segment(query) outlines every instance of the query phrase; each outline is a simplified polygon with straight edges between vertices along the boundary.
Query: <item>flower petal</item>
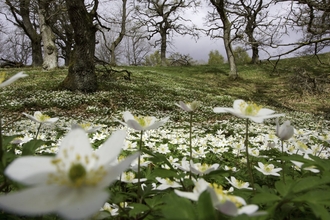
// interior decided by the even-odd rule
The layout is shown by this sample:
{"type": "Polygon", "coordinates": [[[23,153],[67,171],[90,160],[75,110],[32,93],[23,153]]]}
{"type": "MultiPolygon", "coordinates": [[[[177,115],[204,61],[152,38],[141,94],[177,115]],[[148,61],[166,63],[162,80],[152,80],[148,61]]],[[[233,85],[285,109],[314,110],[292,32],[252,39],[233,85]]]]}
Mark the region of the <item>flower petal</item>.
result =
{"type": "Polygon", "coordinates": [[[35,117],[26,113],[21,113],[23,114],[27,117],[33,121],[38,122],[36,123],[40,123],[35,117]]]}
{"type": "Polygon", "coordinates": [[[169,117],[165,117],[167,118],[162,119],[159,121],[155,122],[149,126],[144,129],[147,130],[156,129],[160,127],[164,124],[169,120],[169,117]]]}
{"type": "Polygon", "coordinates": [[[238,210],[235,204],[229,200],[227,200],[223,203],[218,203],[215,207],[216,209],[225,214],[231,216],[236,216],[238,211],[238,210]]]}
{"type": "Polygon", "coordinates": [[[101,190],[96,188],[85,188],[81,189],[77,189],[70,193],[63,203],[62,202],[57,212],[59,215],[66,219],[87,219],[95,213],[99,211],[100,207],[102,207],[109,197],[109,194],[105,190],[101,190]]]}
{"type": "Polygon", "coordinates": [[[97,150],[96,152],[99,157],[99,161],[98,159],[99,164],[105,164],[115,160],[122,150],[123,144],[124,146],[124,141],[126,136],[126,132],[123,130],[119,130],[112,133],[112,134],[108,139],[102,146],[102,147],[97,150]]]}
{"type": "Polygon", "coordinates": [[[20,78],[22,78],[27,76],[29,75],[22,73],[24,72],[20,72],[16,74],[4,82],[0,84],[0,88],[7,86],[11,84],[20,78]]]}
{"type": "Polygon", "coordinates": [[[251,205],[247,205],[243,207],[238,210],[238,215],[242,214],[246,214],[249,215],[254,213],[260,208],[256,205],[252,204],[251,205]]]}
{"type": "Polygon", "coordinates": [[[178,196],[182,197],[187,198],[194,201],[198,201],[199,194],[194,193],[190,192],[185,192],[177,190],[174,190],[174,191],[178,196]]]}
{"type": "Polygon", "coordinates": [[[123,114],[123,118],[126,123],[128,120],[135,120],[134,116],[128,111],[125,111],[123,114]]]}
{"type": "Polygon", "coordinates": [[[56,173],[56,167],[50,162],[54,157],[40,156],[25,156],[16,159],[10,164],[5,171],[5,174],[11,179],[18,182],[25,184],[31,185],[35,184],[46,183],[49,173],[56,173]]]}
{"type": "Polygon", "coordinates": [[[0,197],[0,207],[2,210],[20,215],[32,215],[34,216],[48,213],[55,212],[61,202],[60,198],[67,195],[67,192],[63,193],[63,188],[59,187],[54,187],[54,185],[47,185],[45,186],[41,186],[29,188],[18,192],[10,193],[6,195],[0,197]]]}
{"type": "Polygon", "coordinates": [[[129,168],[130,164],[141,154],[138,153],[134,153],[136,154],[131,155],[117,165],[113,166],[114,165],[110,165],[107,167],[107,175],[103,178],[102,182],[99,183],[99,187],[104,188],[104,187],[108,187],[113,181],[115,181],[120,174],[129,168]]]}
{"type": "Polygon", "coordinates": [[[144,130],[144,129],[136,120],[127,120],[126,123],[127,126],[135,130],[142,131],[140,130],[144,130]]]}
{"type": "Polygon", "coordinates": [[[83,129],[79,128],[75,128],[77,129],[70,130],[68,134],[64,137],[60,145],[58,153],[55,158],[64,158],[63,162],[66,162],[71,164],[66,164],[70,167],[72,162],[76,160],[77,156],[81,158],[89,157],[93,152],[88,138],[86,133],[83,129]]]}
{"type": "Polygon", "coordinates": [[[258,116],[264,116],[273,114],[275,111],[267,108],[264,108],[260,109],[257,115],[258,116]]]}
{"type": "Polygon", "coordinates": [[[54,123],[60,119],[56,117],[57,118],[51,118],[43,122],[46,123],[54,123]]]}
{"type": "Polygon", "coordinates": [[[242,111],[241,107],[243,106],[247,106],[247,104],[244,100],[240,99],[236,100],[235,100],[233,104],[233,107],[234,111],[241,113],[242,113],[242,111]]]}
{"type": "Polygon", "coordinates": [[[228,110],[232,109],[230,110],[234,110],[231,108],[220,107],[216,107],[212,110],[216,113],[227,113],[228,111],[228,110]]]}

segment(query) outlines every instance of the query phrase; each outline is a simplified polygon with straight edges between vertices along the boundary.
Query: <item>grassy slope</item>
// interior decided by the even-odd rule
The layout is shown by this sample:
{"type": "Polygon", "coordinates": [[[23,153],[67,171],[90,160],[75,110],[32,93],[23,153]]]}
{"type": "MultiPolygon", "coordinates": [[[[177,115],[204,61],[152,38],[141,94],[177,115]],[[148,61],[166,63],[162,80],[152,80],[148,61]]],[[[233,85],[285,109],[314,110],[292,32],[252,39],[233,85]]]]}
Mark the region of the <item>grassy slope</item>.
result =
{"type": "MultiPolygon", "coordinates": [[[[57,85],[66,77],[67,69],[61,69],[51,72],[43,72],[38,69],[23,69],[31,76],[17,82],[12,87],[6,88],[7,92],[3,93],[8,99],[8,103],[11,99],[31,100],[31,96],[36,96],[35,101],[13,108],[8,105],[3,110],[4,112],[21,114],[22,111],[46,110],[57,114],[62,110],[68,114],[75,113],[85,114],[86,107],[90,105],[109,108],[114,111],[131,110],[133,109],[144,114],[153,114],[155,110],[165,114],[177,108],[172,104],[181,100],[185,101],[200,100],[208,107],[223,106],[231,106],[233,99],[239,99],[250,100],[279,110],[298,111],[321,114],[329,112],[330,106],[329,94],[302,94],[290,88],[290,79],[296,67],[303,67],[308,71],[316,75],[329,72],[329,66],[319,64],[314,56],[281,60],[278,64],[276,74],[272,74],[273,66],[267,62],[257,65],[242,65],[238,67],[240,78],[234,81],[228,78],[226,73],[229,69],[227,65],[219,66],[164,67],[119,67],[133,72],[131,81],[124,80],[121,74],[116,74],[108,78],[101,78],[99,88],[101,92],[90,96],[74,93],[65,93],[63,99],[73,98],[78,95],[82,98],[75,104],[60,107],[42,101],[38,101],[38,97],[45,95],[44,99],[55,99],[48,94],[57,90],[57,85]],[[10,88],[13,92],[9,93],[10,88]]],[[[323,62],[330,64],[330,54],[325,54],[321,56],[323,62]]],[[[1,71],[9,73],[15,73],[21,69],[6,69],[1,71]]]]}

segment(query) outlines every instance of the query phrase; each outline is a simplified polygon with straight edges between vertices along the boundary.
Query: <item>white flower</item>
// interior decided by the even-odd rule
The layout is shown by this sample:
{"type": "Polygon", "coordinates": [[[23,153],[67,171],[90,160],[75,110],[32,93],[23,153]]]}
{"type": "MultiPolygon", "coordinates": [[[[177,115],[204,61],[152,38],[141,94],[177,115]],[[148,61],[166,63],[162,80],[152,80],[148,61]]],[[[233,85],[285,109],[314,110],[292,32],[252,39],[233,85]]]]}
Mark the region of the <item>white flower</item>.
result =
{"type": "MultiPolygon", "coordinates": [[[[137,183],[139,180],[139,179],[135,178],[135,173],[128,171],[130,172],[126,172],[122,173],[120,180],[123,182],[128,183],[137,183]]],[[[146,178],[141,178],[140,177],[140,182],[143,182],[147,180],[146,178]]]]}
{"type": "MultiPolygon", "coordinates": [[[[310,171],[314,173],[318,173],[320,172],[319,170],[314,167],[316,166],[308,166],[310,167],[306,167],[302,169],[310,171]]],[[[296,167],[296,169],[297,167],[299,171],[300,170],[304,163],[296,161],[291,160],[291,161],[296,167]]]]}
{"type": "Polygon", "coordinates": [[[233,104],[233,108],[217,107],[212,110],[216,113],[230,113],[238,117],[243,118],[247,118],[257,123],[262,123],[264,119],[272,118],[277,117],[284,116],[284,114],[273,114],[274,112],[273,110],[265,108],[263,108],[251,102],[246,102],[243,100],[238,99],[240,100],[235,100],[233,104]]]}
{"type": "Polygon", "coordinates": [[[170,188],[178,188],[182,186],[178,183],[174,181],[169,179],[170,178],[163,179],[165,178],[156,177],[156,180],[162,184],[156,187],[157,190],[164,190],[170,188]]]}
{"type": "Polygon", "coordinates": [[[278,172],[282,170],[282,168],[275,168],[273,164],[264,164],[260,162],[258,162],[258,165],[259,167],[254,166],[256,169],[265,175],[281,176],[280,175],[278,172]]]}
{"type": "Polygon", "coordinates": [[[16,74],[7,80],[5,81],[4,82],[5,78],[5,73],[1,73],[0,76],[0,88],[7,86],[11,84],[20,78],[22,78],[28,76],[28,75],[23,72],[20,72],[16,74]]]}
{"type": "Polygon", "coordinates": [[[59,118],[51,118],[47,115],[46,114],[42,114],[40,111],[36,111],[33,116],[26,113],[22,113],[26,116],[33,121],[38,122],[36,123],[47,124],[51,124],[56,122],[59,118]]]}
{"type": "Polygon", "coordinates": [[[65,136],[62,141],[58,152],[55,157],[45,156],[31,156],[21,157],[13,161],[5,170],[5,174],[11,179],[29,187],[21,191],[10,193],[6,195],[0,196],[0,208],[5,211],[11,212],[20,215],[24,215],[35,216],[50,213],[57,213],[62,217],[68,219],[78,219],[87,218],[93,215],[105,203],[109,196],[106,189],[122,172],[128,168],[130,164],[139,154],[135,154],[116,165],[112,165],[121,151],[124,140],[126,135],[125,131],[116,131],[111,136],[97,151],[94,151],[90,144],[86,133],[81,129],[74,129],[65,136]]]}
{"type": "Polygon", "coordinates": [[[134,129],[135,130],[142,131],[147,130],[156,129],[160,127],[168,121],[169,117],[163,118],[165,119],[158,120],[154,117],[150,116],[152,117],[144,116],[146,117],[140,116],[133,116],[129,111],[125,111],[123,114],[123,118],[125,122],[115,119],[117,121],[124,125],[126,125],[130,128],[134,129]]]}
{"type": "Polygon", "coordinates": [[[110,205],[107,201],[100,210],[101,211],[105,211],[109,212],[111,216],[115,216],[119,214],[118,211],[118,209],[117,205],[110,205]]]}
{"type": "Polygon", "coordinates": [[[181,101],[179,101],[179,104],[175,103],[175,105],[179,107],[185,111],[190,112],[194,111],[198,109],[200,107],[201,103],[200,101],[194,101],[190,103],[185,103],[181,101]]]}
{"type": "Polygon", "coordinates": [[[233,176],[231,176],[229,180],[226,176],[225,178],[232,186],[238,189],[251,189],[253,188],[249,187],[249,183],[248,182],[244,182],[240,180],[238,180],[233,176]]]}
{"type": "Polygon", "coordinates": [[[191,160],[190,162],[191,168],[191,172],[195,174],[202,175],[210,173],[210,172],[215,170],[218,169],[219,165],[220,164],[207,165],[209,164],[202,163],[204,164],[198,163],[193,163],[191,160]]]}
{"type": "Polygon", "coordinates": [[[279,123],[279,119],[277,117],[276,122],[276,135],[279,139],[283,141],[286,140],[290,139],[294,134],[294,128],[290,125],[290,121],[285,121],[280,127],[279,123]]]}
{"type": "Polygon", "coordinates": [[[100,129],[102,127],[100,126],[94,126],[90,123],[83,123],[77,124],[73,123],[71,126],[71,129],[75,129],[75,128],[79,127],[85,130],[87,134],[93,133],[100,129]]]}

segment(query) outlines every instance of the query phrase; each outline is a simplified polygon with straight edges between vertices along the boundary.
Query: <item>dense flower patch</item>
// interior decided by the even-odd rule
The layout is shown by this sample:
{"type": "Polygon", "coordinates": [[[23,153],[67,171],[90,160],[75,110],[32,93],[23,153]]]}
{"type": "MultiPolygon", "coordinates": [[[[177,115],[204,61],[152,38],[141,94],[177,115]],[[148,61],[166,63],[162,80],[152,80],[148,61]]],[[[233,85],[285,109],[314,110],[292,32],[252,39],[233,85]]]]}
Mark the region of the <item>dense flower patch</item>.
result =
{"type": "MultiPolygon", "coordinates": [[[[261,121],[255,118],[261,108],[256,105],[242,106],[239,113],[233,112],[238,118],[226,114],[217,116],[212,109],[226,102],[225,110],[230,109],[229,101],[236,102],[228,95],[217,100],[226,100],[214,106],[198,102],[185,103],[180,100],[164,100],[164,110],[158,109],[148,115],[159,100],[144,100],[147,110],[130,108],[131,113],[120,108],[116,109],[107,106],[111,92],[101,92],[89,95],[66,92],[51,92],[33,97],[35,102],[43,105],[50,116],[43,112],[25,111],[27,113],[14,120],[10,117],[4,118],[2,131],[3,139],[4,159],[2,171],[10,178],[22,183],[33,183],[9,175],[12,163],[16,166],[15,161],[30,157],[57,157],[64,154],[72,155],[61,146],[77,146],[74,152],[79,152],[79,144],[82,138],[74,138],[72,132],[79,130],[81,136],[87,136],[92,150],[88,152],[93,156],[95,152],[104,152],[100,156],[117,160],[107,164],[114,166],[124,160],[126,172],[123,166],[109,178],[107,185],[102,182],[101,187],[95,187],[95,191],[105,205],[86,211],[86,218],[93,213],[92,219],[134,219],[223,219],[239,217],[269,219],[267,218],[302,217],[328,219],[330,203],[329,196],[330,169],[328,160],[330,156],[330,131],[322,126],[330,122],[318,120],[311,115],[294,112],[285,112],[285,118],[282,114],[274,115],[277,119],[267,115],[261,121]],[[57,115],[54,107],[61,108],[61,103],[66,103],[73,105],[84,105],[85,112],[77,112],[77,115],[66,115],[64,110],[57,115]],[[106,145],[109,149],[109,137],[118,134],[118,130],[125,130],[122,140],[112,138],[112,142],[121,146],[113,154],[109,151],[102,150],[106,145]],[[100,192],[104,189],[111,196],[104,199],[100,192]],[[140,158],[129,157],[140,150],[140,158]],[[258,122],[246,124],[249,117],[258,122]],[[48,123],[43,123],[52,118],[59,118],[48,123]],[[290,209],[287,213],[281,209],[290,209]],[[7,166],[9,171],[4,171],[7,166]]],[[[0,198],[0,207],[11,213],[23,215],[56,214],[69,219],[78,219],[83,218],[78,206],[73,204],[70,199],[61,204],[63,197],[57,198],[58,204],[45,205],[44,210],[25,207],[13,207],[14,199],[7,203],[3,194],[0,198]]],[[[77,153],[78,157],[74,156],[73,164],[67,163],[69,174],[62,186],[68,187],[67,192],[94,185],[88,175],[89,170],[94,175],[98,174],[88,168],[89,159],[83,163],[79,162],[82,155],[77,153]]],[[[9,179],[2,177],[6,186],[11,185],[12,192],[6,188],[1,188],[3,193],[27,198],[20,186],[11,183],[9,179]]],[[[2,103],[2,107],[6,108],[20,102],[13,97],[2,103]]],[[[0,94],[10,97],[10,90],[5,90],[0,94]]],[[[67,170],[60,168],[59,175],[64,178],[60,172],[67,170]]],[[[85,207],[90,200],[80,206],[85,207]]],[[[11,214],[2,213],[3,217],[11,214]]],[[[88,192],[84,198],[88,200],[88,192]]]]}

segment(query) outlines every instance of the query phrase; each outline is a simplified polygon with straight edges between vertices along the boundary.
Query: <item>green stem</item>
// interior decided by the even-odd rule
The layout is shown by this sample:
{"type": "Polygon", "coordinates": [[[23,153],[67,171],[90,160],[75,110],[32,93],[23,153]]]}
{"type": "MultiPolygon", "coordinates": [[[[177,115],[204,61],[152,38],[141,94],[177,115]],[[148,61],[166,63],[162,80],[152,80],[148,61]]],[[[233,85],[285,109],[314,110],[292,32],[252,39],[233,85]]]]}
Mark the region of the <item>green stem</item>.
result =
{"type": "Polygon", "coordinates": [[[251,167],[249,156],[249,153],[248,148],[249,142],[248,138],[249,138],[248,134],[249,120],[250,119],[246,119],[246,127],[245,142],[244,141],[245,145],[246,155],[248,171],[250,178],[251,184],[251,188],[252,186],[253,190],[255,190],[254,187],[254,181],[252,172],[251,167]]]}
{"type": "MultiPolygon", "coordinates": [[[[138,160],[138,187],[139,195],[143,194],[141,193],[141,189],[142,191],[140,179],[141,177],[141,165],[140,167],[141,159],[141,155],[139,155],[138,160]]],[[[140,136],[139,150],[141,153],[142,149],[142,142],[143,132],[141,129],[140,136]]]]}
{"type": "MultiPolygon", "coordinates": [[[[282,170],[283,178],[283,182],[285,185],[285,165],[283,159],[281,159],[282,170]]],[[[283,148],[284,141],[281,140],[281,144],[282,156],[284,156],[284,146],[283,148]]]]}
{"type": "Polygon", "coordinates": [[[3,146],[2,135],[2,121],[1,121],[2,119],[0,114],[0,161],[3,166],[5,166],[5,164],[3,160],[4,152],[3,146]]]}
{"type": "Polygon", "coordinates": [[[38,136],[38,135],[40,131],[42,124],[41,122],[37,130],[37,132],[35,138],[36,141],[38,136]]]}
{"type": "Polygon", "coordinates": [[[192,115],[194,114],[190,113],[190,125],[189,140],[190,153],[190,157],[189,166],[190,166],[189,173],[189,179],[191,180],[192,178],[191,165],[190,161],[192,161],[192,115]]]}

